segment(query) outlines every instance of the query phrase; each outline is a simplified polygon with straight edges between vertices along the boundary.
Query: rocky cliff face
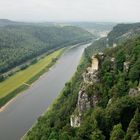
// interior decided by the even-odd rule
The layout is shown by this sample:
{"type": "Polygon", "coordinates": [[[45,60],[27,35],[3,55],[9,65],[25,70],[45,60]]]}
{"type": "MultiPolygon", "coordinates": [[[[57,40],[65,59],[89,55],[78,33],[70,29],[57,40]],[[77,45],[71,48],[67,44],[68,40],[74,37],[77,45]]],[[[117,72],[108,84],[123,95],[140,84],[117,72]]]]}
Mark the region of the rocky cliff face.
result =
{"type": "Polygon", "coordinates": [[[77,104],[76,108],[74,112],[71,116],[70,121],[71,126],[74,127],[79,127],[81,123],[82,119],[82,116],[84,112],[92,107],[95,107],[99,100],[99,97],[96,95],[94,95],[90,97],[88,97],[88,95],[85,90],[87,86],[96,84],[96,83],[100,81],[98,77],[98,72],[100,64],[101,59],[103,59],[103,55],[105,54],[102,53],[100,53],[92,57],[92,61],[91,66],[90,68],[89,66],[83,74],[83,83],[78,94],[77,104]]]}

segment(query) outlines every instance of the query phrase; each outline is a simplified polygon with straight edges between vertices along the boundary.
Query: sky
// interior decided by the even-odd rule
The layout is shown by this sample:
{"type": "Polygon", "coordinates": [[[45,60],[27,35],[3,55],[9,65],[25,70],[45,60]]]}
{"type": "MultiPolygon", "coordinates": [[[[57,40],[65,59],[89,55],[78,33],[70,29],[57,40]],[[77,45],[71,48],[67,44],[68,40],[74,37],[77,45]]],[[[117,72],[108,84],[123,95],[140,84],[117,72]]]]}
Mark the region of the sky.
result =
{"type": "Polygon", "coordinates": [[[108,22],[140,22],[140,0],[0,0],[0,19],[9,19],[19,21],[39,22],[56,21],[62,22],[63,21],[67,22],[74,21],[86,21],[90,22],[94,21],[101,22],[99,21],[108,22]]]}

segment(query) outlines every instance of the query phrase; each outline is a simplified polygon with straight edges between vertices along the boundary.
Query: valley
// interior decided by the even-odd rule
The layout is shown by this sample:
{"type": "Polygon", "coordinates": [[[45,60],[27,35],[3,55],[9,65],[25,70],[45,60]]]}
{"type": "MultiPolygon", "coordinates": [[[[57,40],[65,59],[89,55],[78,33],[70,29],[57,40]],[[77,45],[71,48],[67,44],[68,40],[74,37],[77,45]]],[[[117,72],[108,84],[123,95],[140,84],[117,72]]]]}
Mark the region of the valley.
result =
{"type": "MultiPolygon", "coordinates": [[[[57,97],[63,88],[66,82],[71,79],[72,75],[74,74],[81,57],[84,50],[89,44],[84,44],[86,45],[78,45],[76,48],[75,46],[66,50],[57,61],[55,65],[46,73],[37,80],[31,87],[20,94],[9,103],[0,113],[0,135],[2,139],[2,140],[6,140],[8,139],[13,140],[17,140],[21,138],[30,128],[35,122],[40,115],[48,108],[57,97]]],[[[60,51],[51,55],[54,56],[54,54],[59,54],[60,51]]],[[[47,60],[48,61],[47,57],[46,60],[45,60],[41,60],[45,62],[47,60]]],[[[30,66],[33,67],[35,66],[30,66]]]]}

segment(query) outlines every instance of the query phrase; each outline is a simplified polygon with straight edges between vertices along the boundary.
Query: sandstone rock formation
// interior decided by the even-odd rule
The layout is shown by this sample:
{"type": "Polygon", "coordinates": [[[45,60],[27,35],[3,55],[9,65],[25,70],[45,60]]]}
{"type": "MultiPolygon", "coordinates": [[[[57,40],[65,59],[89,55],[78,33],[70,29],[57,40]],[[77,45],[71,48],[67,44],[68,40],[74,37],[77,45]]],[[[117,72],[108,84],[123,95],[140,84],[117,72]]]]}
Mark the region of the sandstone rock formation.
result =
{"type": "Polygon", "coordinates": [[[99,66],[99,60],[95,57],[92,58],[92,63],[91,67],[92,71],[98,70],[99,66]]]}
{"type": "Polygon", "coordinates": [[[127,71],[128,73],[129,69],[130,62],[126,61],[125,63],[124,61],[124,68],[123,68],[126,73],[127,71]]]}
{"type": "Polygon", "coordinates": [[[81,118],[80,115],[71,115],[70,121],[71,127],[79,127],[81,122],[81,118]]]}
{"type": "Polygon", "coordinates": [[[131,88],[129,91],[129,96],[133,97],[138,95],[138,93],[139,93],[137,89],[131,88]]]}
{"type": "Polygon", "coordinates": [[[78,108],[79,113],[81,113],[90,108],[90,102],[88,98],[88,95],[83,91],[79,91],[78,100],[77,106],[78,108]]]}
{"type": "Polygon", "coordinates": [[[99,100],[98,96],[96,95],[91,96],[89,100],[89,98],[86,92],[85,93],[85,88],[91,84],[92,85],[97,83],[98,81],[99,83],[98,73],[100,61],[99,58],[102,59],[104,58],[104,54],[102,53],[100,53],[92,57],[92,62],[91,67],[89,67],[85,70],[87,71],[83,73],[83,84],[78,94],[78,99],[76,108],[74,112],[71,116],[70,121],[71,126],[74,127],[79,127],[81,123],[82,119],[82,114],[87,110],[91,108],[91,106],[95,107],[99,100]]]}

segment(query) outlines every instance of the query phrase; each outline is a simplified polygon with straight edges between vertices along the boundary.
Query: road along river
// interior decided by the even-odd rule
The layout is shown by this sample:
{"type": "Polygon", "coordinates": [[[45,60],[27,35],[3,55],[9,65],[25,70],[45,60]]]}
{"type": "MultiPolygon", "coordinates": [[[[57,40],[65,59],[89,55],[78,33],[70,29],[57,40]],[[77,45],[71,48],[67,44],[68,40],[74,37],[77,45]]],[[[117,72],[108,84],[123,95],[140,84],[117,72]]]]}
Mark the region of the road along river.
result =
{"type": "Polygon", "coordinates": [[[44,74],[27,90],[20,94],[7,105],[0,113],[0,140],[19,140],[30,128],[35,122],[39,116],[43,113],[58,95],[63,88],[65,84],[72,76],[76,70],[83,52],[84,50],[89,44],[85,44],[87,45],[80,45],[77,47],[73,47],[66,50],[64,54],[60,57],[56,63],[48,72],[44,74]]]}

